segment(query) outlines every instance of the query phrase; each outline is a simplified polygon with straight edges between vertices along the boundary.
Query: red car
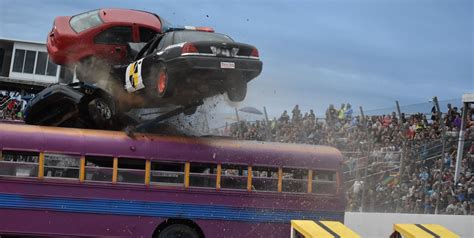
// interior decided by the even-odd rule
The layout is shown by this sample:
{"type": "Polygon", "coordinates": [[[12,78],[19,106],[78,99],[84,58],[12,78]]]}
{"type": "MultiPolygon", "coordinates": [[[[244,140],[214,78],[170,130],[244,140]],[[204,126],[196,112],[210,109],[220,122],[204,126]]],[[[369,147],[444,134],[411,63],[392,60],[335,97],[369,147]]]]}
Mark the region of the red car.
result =
{"type": "Polygon", "coordinates": [[[109,64],[119,64],[128,63],[127,56],[127,42],[147,42],[153,38],[156,33],[160,33],[169,26],[169,23],[155,14],[143,11],[124,9],[99,9],[72,16],[61,16],[56,18],[54,22],[53,27],[47,38],[47,49],[52,61],[57,64],[71,66],[78,65],[77,71],[79,80],[82,73],[90,72],[91,67],[98,65],[95,61],[96,59],[103,60],[109,64]]]}

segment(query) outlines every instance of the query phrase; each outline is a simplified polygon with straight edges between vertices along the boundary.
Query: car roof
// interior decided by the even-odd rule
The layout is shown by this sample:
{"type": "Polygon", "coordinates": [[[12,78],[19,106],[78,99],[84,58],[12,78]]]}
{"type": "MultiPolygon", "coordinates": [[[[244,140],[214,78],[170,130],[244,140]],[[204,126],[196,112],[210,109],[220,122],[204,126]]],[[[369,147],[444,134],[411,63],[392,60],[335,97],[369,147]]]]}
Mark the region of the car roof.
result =
{"type": "Polygon", "coordinates": [[[134,23],[144,25],[154,26],[161,30],[162,26],[159,18],[156,14],[144,11],[128,9],[110,8],[106,8],[104,9],[100,9],[100,16],[105,23],[112,22],[134,23]]]}

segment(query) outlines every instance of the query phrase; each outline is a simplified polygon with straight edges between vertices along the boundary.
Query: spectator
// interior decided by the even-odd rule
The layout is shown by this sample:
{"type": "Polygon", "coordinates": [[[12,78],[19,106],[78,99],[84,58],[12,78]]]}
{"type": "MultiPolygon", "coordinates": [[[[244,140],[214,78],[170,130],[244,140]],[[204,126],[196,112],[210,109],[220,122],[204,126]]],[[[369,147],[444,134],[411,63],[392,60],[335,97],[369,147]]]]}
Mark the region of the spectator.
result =
{"type": "Polygon", "coordinates": [[[298,122],[300,121],[302,117],[301,112],[298,105],[295,105],[295,106],[292,111],[292,121],[294,122],[298,122]]]}
{"type": "Polygon", "coordinates": [[[326,111],[326,123],[331,126],[334,125],[335,121],[337,118],[337,114],[338,114],[336,109],[335,109],[333,104],[330,104],[329,108],[326,111]]]}
{"type": "MultiPolygon", "coordinates": [[[[241,139],[260,140],[270,140],[288,143],[302,143],[334,146],[344,152],[349,152],[354,155],[347,156],[346,167],[348,171],[345,175],[348,182],[347,205],[348,210],[356,211],[360,209],[362,189],[366,190],[366,206],[373,211],[384,212],[401,212],[434,213],[438,204],[438,211],[447,212],[451,214],[467,214],[472,211],[474,179],[472,175],[474,167],[474,162],[471,157],[474,152],[474,145],[468,145],[469,150],[461,165],[463,175],[460,181],[461,185],[453,187],[455,157],[457,149],[457,144],[455,140],[448,140],[445,156],[438,156],[441,148],[441,128],[437,121],[428,121],[426,115],[419,113],[408,115],[401,113],[400,120],[395,113],[377,116],[366,116],[365,121],[357,116],[352,116],[351,104],[342,104],[340,110],[336,110],[332,104],[327,108],[325,123],[314,120],[315,116],[312,110],[303,116],[297,104],[292,110],[293,116],[291,120],[285,110],[278,120],[271,121],[271,135],[267,138],[261,122],[247,123],[239,130],[231,126],[232,134],[241,139]],[[363,186],[360,171],[366,162],[368,166],[368,177],[366,182],[363,186]],[[405,171],[400,184],[400,176],[396,173],[401,159],[404,158],[405,171]],[[370,141],[371,157],[366,161],[359,159],[365,156],[370,141]],[[403,157],[401,147],[406,151],[403,157]],[[438,171],[442,164],[444,171],[438,171]]],[[[459,129],[459,114],[454,106],[449,113],[444,114],[446,129],[457,134],[459,129]]],[[[472,144],[471,139],[466,141],[472,144]]]]}
{"type": "Polygon", "coordinates": [[[338,119],[341,121],[345,120],[346,112],[345,104],[341,104],[341,107],[338,112],[338,119]]]}

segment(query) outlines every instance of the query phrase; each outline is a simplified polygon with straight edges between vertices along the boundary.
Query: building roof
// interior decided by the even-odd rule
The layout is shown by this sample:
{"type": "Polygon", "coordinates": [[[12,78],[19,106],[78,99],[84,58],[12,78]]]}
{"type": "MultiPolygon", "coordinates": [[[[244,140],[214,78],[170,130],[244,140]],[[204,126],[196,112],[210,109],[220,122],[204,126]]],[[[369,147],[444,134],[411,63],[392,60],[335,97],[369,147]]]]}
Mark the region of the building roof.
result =
{"type": "Polygon", "coordinates": [[[38,41],[24,40],[20,39],[6,38],[0,37],[0,41],[4,41],[19,42],[25,43],[38,44],[46,45],[46,40],[43,42],[38,41]]]}

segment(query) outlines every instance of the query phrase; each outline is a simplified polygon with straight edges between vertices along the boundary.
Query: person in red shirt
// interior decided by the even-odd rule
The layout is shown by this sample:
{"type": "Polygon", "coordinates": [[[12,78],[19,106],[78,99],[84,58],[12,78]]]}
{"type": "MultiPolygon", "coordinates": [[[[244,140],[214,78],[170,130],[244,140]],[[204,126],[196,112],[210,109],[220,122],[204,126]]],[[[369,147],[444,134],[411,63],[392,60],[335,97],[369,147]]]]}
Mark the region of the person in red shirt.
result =
{"type": "Polygon", "coordinates": [[[15,100],[11,100],[7,106],[8,111],[9,110],[13,110],[13,109],[15,105],[15,100]]]}

